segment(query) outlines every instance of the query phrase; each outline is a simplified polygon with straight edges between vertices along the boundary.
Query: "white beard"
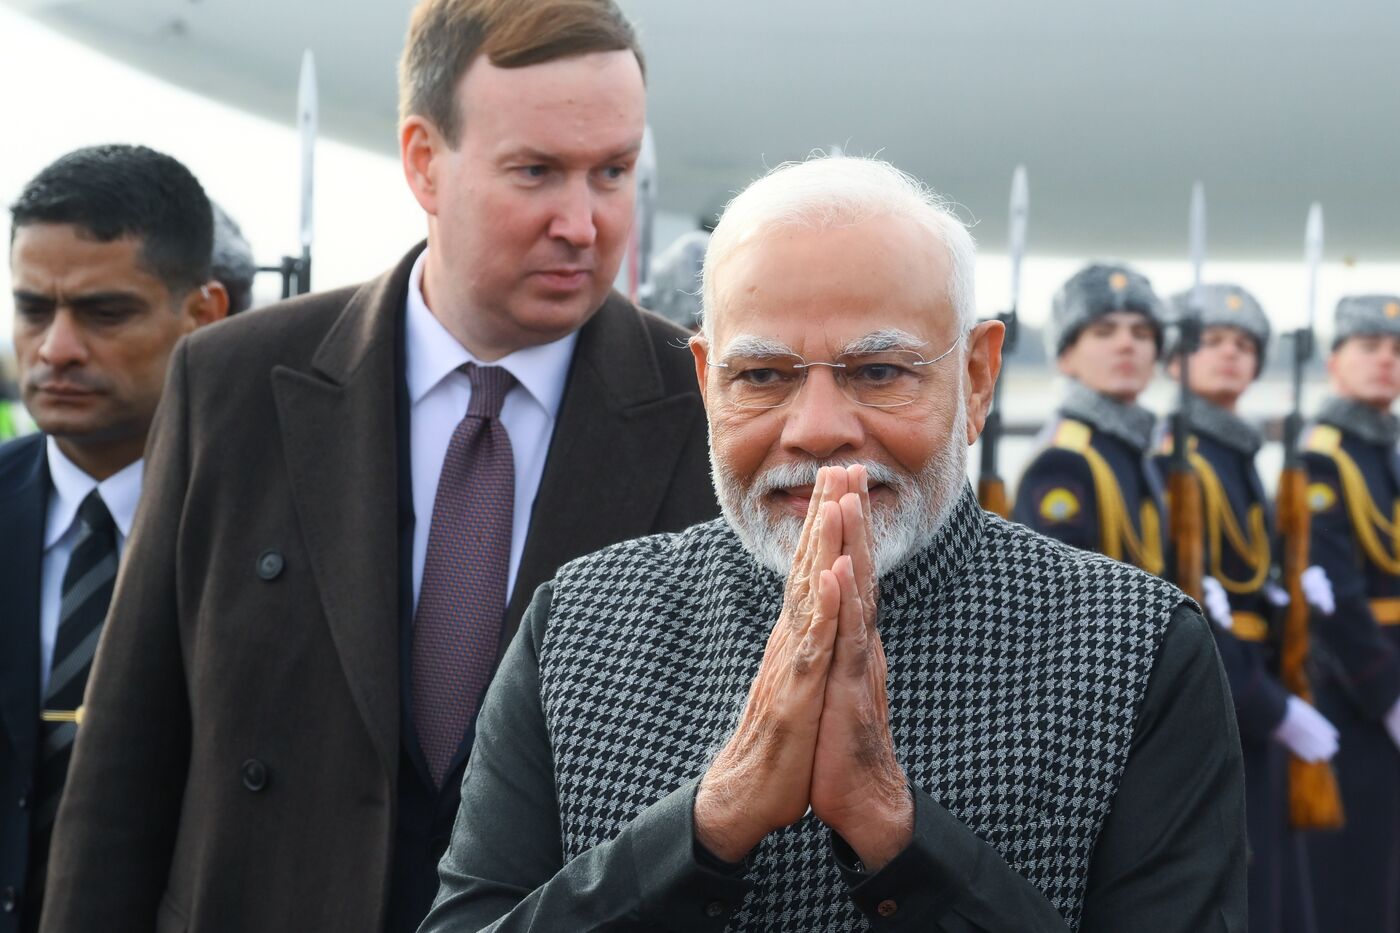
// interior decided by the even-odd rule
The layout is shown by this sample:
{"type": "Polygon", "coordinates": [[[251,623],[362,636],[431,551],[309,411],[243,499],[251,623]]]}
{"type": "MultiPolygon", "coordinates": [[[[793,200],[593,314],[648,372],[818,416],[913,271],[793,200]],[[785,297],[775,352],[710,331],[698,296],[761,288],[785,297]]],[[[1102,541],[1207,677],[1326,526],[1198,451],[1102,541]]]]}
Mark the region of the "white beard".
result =
{"type": "MultiPolygon", "coordinates": [[[[958,398],[949,437],[917,476],[877,462],[864,463],[872,485],[882,483],[896,494],[893,507],[872,507],[872,548],[876,574],[881,578],[927,546],[947,519],[966,485],[966,408],[958,398]]],[[[795,515],[773,516],[765,506],[765,495],[777,489],[814,484],[819,467],[855,465],[859,460],[836,460],[783,464],[760,473],[746,489],[716,456],[712,432],[710,450],[713,484],[723,513],[747,550],[764,566],[785,578],[790,571],[805,520],[795,515]]]]}

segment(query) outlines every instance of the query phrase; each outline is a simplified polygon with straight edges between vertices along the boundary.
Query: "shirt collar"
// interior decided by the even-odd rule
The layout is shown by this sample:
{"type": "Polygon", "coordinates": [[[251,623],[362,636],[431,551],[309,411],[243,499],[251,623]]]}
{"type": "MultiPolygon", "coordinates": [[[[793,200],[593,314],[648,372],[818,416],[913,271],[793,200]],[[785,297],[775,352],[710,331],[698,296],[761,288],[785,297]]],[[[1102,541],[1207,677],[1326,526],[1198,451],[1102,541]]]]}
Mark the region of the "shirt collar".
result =
{"type": "MultiPolygon", "coordinates": [[[[406,371],[410,404],[415,404],[465,362],[481,362],[457,341],[427,306],[422,292],[422,281],[428,250],[424,250],[417,259],[410,273],[406,312],[406,371]]],[[[487,365],[499,365],[506,369],[552,419],[557,416],[577,338],[577,331],[550,343],[521,349],[487,365]]]]}
{"type": "Polygon", "coordinates": [[[144,467],[144,459],[138,459],[101,482],[95,480],[63,454],[54,437],[46,438],[47,461],[53,490],[49,505],[45,542],[45,549],[52,547],[72,526],[81,503],[92,490],[96,487],[123,539],[129,536],[140,494],[144,467]]]}

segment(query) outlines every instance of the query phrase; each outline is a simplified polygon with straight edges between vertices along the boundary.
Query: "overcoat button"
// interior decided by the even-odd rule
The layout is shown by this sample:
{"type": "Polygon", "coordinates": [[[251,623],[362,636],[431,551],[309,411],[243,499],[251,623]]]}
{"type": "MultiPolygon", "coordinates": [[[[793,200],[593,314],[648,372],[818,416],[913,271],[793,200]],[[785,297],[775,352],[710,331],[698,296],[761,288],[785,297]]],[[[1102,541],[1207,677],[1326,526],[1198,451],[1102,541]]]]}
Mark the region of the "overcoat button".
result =
{"type": "Polygon", "coordinates": [[[285,568],[285,560],[280,552],[275,549],[270,549],[263,552],[259,557],[257,563],[257,572],[259,577],[265,581],[272,581],[279,577],[285,568]]]}
{"type": "Polygon", "coordinates": [[[710,918],[716,918],[720,917],[724,914],[725,910],[724,904],[719,901],[711,901],[706,904],[705,911],[706,916],[710,918]]]}
{"type": "Polygon", "coordinates": [[[877,913],[883,918],[887,918],[893,916],[897,913],[898,907],[897,902],[891,899],[887,899],[880,902],[877,906],[877,913]]]}
{"type": "Polygon", "coordinates": [[[241,771],[242,781],[247,790],[257,793],[266,787],[268,779],[268,770],[262,762],[256,759],[249,759],[242,764],[241,771]]]}

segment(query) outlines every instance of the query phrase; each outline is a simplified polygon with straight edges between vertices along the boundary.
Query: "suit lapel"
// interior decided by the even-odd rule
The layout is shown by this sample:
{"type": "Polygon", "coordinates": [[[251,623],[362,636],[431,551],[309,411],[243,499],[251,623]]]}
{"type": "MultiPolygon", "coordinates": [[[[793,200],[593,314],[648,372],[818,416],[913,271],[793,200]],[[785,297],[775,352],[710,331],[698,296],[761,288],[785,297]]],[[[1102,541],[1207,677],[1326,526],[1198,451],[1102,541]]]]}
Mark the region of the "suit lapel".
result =
{"type": "Polygon", "coordinates": [[[29,450],[13,464],[13,484],[0,491],[0,527],[6,530],[0,537],[0,642],[0,712],[26,774],[33,767],[39,720],[40,608],[40,586],[48,484],[44,441],[35,437],[29,450]]]}
{"type": "Polygon", "coordinates": [[[675,466],[701,412],[692,394],[667,394],[652,340],[639,312],[615,293],[582,329],[551,442],[503,632],[502,647],[510,642],[536,587],[552,578],[559,564],[619,541],[650,533],[672,480],[675,466]]]}
{"type": "Polygon", "coordinates": [[[401,310],[416,249],[393,271],[356,292],[316,352],[310,373],[279,366],[272,374],[280,424],[294,499],[326,617],[355,701],[391,778],[398,770],[399,708],[399,660],[397,466],[395,419],[397,367],[396,321],[401,310]]]}

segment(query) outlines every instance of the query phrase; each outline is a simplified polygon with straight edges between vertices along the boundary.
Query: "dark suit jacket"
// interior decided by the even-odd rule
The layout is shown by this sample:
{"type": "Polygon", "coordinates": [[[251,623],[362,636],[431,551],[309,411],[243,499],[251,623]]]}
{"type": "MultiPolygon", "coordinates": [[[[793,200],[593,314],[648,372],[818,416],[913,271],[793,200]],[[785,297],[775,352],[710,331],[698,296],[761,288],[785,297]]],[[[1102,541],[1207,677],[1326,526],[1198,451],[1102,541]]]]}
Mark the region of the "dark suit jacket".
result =
{"type": "Polygon", "coordinates": [[[43,435],[32,435],[0,446],[0,933],[16,933],[22,917],[39,907],[24,902],[30,846],[30,802],[35,771],[40,712],[40,579],[49,484],[43,435]]]}
{"type": "MultiPolygon", "coordinates": [[[[399,436],[403,308],[415,250],[388,274],[364,286],[299,299],[198,331],[177,348],[147,452],[145,485],[124,566],[143,570],[121,574],[88,689],[86,712],[56,830],[43,929],[50,931],[367,931],[406,927],[404,865],[432,865],[431,852],[398,852],[433,832],[404,833],[405,808],[419,774],[403,747],[401,550],[407,546],[399,436]]],[[[508,642],[533,591],[561,562],[622,539],[694,523],[717,513],[708,476],[704,419],[689,357],[675,345],[682,332],[613,296],[580,332],[503,635],[508,642]]],[[[450,777],[438,813],[455,814],[457,781],[450,777]]]]}

